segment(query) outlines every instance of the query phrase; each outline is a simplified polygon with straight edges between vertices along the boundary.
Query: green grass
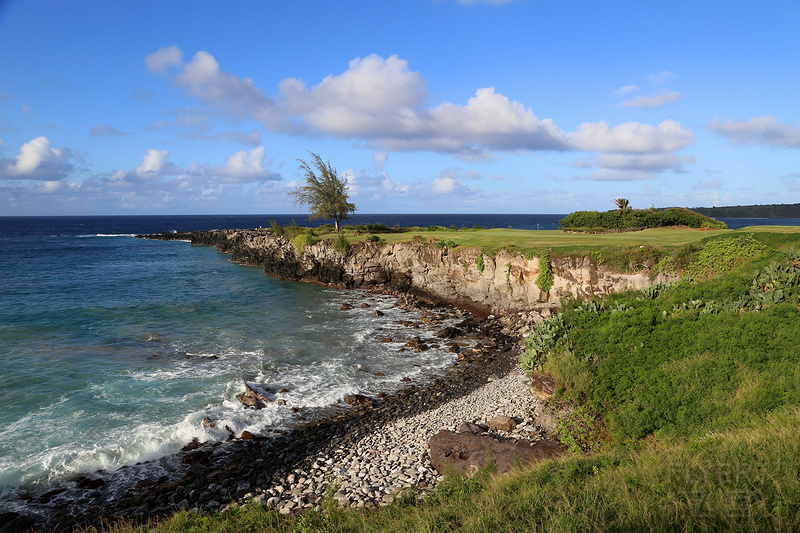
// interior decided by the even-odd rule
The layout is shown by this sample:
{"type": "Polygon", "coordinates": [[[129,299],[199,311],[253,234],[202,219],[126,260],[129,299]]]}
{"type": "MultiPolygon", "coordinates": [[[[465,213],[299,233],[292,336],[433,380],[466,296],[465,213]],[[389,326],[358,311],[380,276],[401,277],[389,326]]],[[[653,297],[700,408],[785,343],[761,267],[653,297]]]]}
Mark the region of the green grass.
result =
{"type": "MultiPolygon", "coordinates": [[[[410,242],[417,235],[437,241],[445,240],[452,241],[462,247],[477,247],[491,253],[500,249],[524,250],[550,249],[561,254],[570,254],[602,250],[609,248],[621,248],[635,246],[651,246],[663,248],[674,248],[712,237],[745,233],[762,233],[770,231],[761,228],[779,228],[776,232],[788,234],[800,233],[800,227],[755,226],[734,230],[702,230],[661,228],[651,229],[635,232],[596,234],[579,234],[567,233],[556,230],[541,230],[537,231],[508,229],[423,231],[402,233],[376,233],[385,243],[410,242]]],[[[351,231],[346,234],[351,243],[366,240],[366,235],[354,236],[351,231]]]]}

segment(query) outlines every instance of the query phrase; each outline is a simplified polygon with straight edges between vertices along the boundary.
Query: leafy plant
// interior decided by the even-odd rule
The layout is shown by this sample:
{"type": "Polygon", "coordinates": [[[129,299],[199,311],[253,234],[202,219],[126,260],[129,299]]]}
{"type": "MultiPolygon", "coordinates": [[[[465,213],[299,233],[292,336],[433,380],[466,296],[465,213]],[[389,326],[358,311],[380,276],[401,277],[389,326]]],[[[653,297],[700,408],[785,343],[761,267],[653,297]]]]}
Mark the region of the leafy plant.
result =
{"type": "Polygon", "coordinates": [[[314,244],[319,241],[313,234],[309,232],[310,233],[302,233],[296,236],[292,239],[292,243],[295,249],[298,254],[302,254],[305,250],[306,247],[314,244]]]}
{"type": "Polygon", "coordinates": [[[586,452],[596,446],[597,432],[595,428],[595,418],[590,411],[585,405],[581,405],[568,412],[564,415],[558,418],[555,423],[559,440],[566,445],[571,452],[576,453],[586,452]]]}
{"type": "Polygon", "coordinates": [[[299,158],[300,168],[305,174],[306,184],[290,193],[295,197],[295,205],[308,205],[310,210],[309,219],[325,218],[334,220],[335,230],[339,232],[339,222],[356,211],[356,206],[348,201],[347,178],[339,177],[336,169],[332,167],[330,161],[324,162],[318,154],[309,151],[311,158],[311,164],[299,158]]]}
{"type": "Polygon", "coordinates": [[[480,252],[476,260],[476,264],[479,274],[483,274],[485,267],[484,257],[484,253],[480,252]]]}

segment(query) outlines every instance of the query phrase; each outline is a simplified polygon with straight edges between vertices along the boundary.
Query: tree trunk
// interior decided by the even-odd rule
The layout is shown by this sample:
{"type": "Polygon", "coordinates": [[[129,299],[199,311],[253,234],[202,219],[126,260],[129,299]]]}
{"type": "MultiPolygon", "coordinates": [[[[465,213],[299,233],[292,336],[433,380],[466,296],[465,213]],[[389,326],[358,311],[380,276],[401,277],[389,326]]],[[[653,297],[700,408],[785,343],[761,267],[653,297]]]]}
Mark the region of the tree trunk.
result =
{"type": "Polygon", "coordinates": [[[339,220],[335,218],[334,217],[335,227],[335,232],[338,233],[339,233],[339,220]]]}

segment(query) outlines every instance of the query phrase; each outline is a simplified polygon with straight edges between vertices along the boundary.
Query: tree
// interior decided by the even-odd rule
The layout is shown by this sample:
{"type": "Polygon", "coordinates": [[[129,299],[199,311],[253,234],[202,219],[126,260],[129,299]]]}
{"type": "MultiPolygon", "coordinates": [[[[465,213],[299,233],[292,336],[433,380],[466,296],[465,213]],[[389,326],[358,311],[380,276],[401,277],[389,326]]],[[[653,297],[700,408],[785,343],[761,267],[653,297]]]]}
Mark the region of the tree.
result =
{"type": "Polygon", "coordinates": [[[295,198],[295,205],[308,205],[310,213],[309,220],[322,218],[334,220],[336,233],[339,233],[339,222],[355,212],[356,208],[355,204],[348,202],[347,179],[338,176],[337,172],[331,165],[329,160],[326,164],[317,153],[309,152],[311,156],[311,164],[301,159],[296,160],[301,163],[300,168],[305,174],[306,184],[291,193],[295,198]]]}
{"type": "Polygon", "coordinates": [[[622,210],[626,210],[630,209],[629,202],[629,200],[625,198],[615,198],[614,203],[618,209],[622,210]]]}

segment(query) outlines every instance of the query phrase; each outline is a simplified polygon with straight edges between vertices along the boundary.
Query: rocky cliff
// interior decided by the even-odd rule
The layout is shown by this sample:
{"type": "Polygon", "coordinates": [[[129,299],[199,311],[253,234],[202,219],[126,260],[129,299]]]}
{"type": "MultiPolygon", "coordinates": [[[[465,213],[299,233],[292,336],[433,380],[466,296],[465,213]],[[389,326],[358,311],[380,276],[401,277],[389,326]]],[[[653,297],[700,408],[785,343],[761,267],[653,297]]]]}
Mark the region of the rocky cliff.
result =
{"type": "Polygon", "coordinates": [[[440,248],[434,245],[410,242],[380,245],[376,243],[353,243],[345,253],[336,252],[329,241],[321,241],[298,252],[288,239],[276,236],[266,229],[252,230],[218,230],[148,236],[152,238],[191,240],[192,244],[212,246],[223,252],[231,254],[234,261],[250,265],[262,265],[267,274],[281,279],[311,282],[343,288],[376,288],[391,292],[401,292],[455,305],[479,315],[500,314],[556,308],[561,298],[570,295],[588,296],[644,287],[654,283],[647,273],[628,274],[611,272],[588,257],[557,259],[552,262],[554,284],[548,292],[541,291],[535,283],[540,271],[540,259],[502,251],[493,256],[484,255],[482,271],[478,266],[481,251],[476,248],[440,248]]]}

